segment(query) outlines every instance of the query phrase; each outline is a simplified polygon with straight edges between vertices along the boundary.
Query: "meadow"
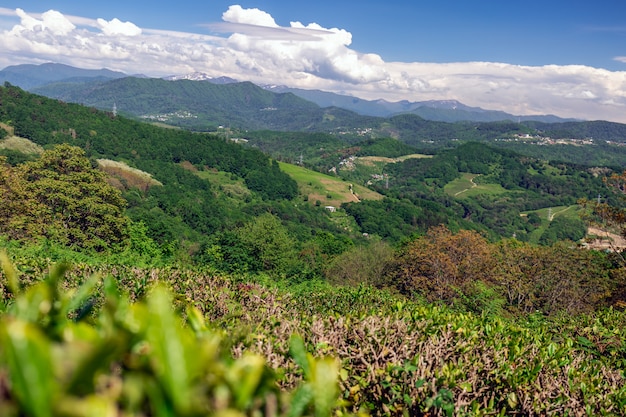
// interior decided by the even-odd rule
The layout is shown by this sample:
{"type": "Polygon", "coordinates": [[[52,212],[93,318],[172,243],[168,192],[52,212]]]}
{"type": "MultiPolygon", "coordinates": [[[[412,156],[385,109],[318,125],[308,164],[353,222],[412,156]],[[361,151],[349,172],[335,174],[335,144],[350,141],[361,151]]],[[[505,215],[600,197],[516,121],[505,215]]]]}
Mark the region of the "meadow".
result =
{"type": "Polygon", "coordinates": [[[301,194],[305,196],[308,202],[315,204],[319,201],[321,206],[331,206],[338,207],[343,203],[364,200],[379,200],[384,197],[378,193],[358,184],[353,184],[334,176],[324,174],[291,164],[280,162],[280,169],[290,175],[297,183],[301,194]]]}
{"type": "Polygon", "coordinates": [[[480,194],[495,195],[507,192],[500,184],[483,184],[475,181],[479,176],[480,174],[462,173],[460,178],[455,179],[444,186],[444,191],[449,195],[458,198],[470,198],[480,194]]]}

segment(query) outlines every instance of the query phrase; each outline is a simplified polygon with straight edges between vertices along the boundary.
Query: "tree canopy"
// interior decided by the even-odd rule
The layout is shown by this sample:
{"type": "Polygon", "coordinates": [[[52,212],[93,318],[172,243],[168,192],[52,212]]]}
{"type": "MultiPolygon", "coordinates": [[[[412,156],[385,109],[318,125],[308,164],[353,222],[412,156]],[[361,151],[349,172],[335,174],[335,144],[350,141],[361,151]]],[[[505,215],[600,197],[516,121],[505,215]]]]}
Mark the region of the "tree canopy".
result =
{"type": "Polygon", "coordinates": [[[15,167],[4,164],[0,168],[0,186],[4,197],[0,205],[0,231],[16,238],[34,238],[42,236],[68,246],[101,251],[124,242],[128,236],[128,220],[124,213],[126,202],[122,197],[121,192],[107,183],[105,174],[93,167],[82,149],[65,144],[44,152],[39,159],[21,164],[15,167]]]}

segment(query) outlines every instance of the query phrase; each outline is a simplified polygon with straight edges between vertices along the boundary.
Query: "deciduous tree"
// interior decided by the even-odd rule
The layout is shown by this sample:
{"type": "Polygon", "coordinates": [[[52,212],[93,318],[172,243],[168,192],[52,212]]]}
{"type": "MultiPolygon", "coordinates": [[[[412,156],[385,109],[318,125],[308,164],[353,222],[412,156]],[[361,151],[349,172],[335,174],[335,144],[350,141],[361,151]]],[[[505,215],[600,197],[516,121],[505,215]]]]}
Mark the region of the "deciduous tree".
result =
{"type": "Polygon", "coordinates": [[[3,197],[0,207],[0,223],[1,231],[15,238],[27,238],[46,237],[63,244],[74,247],[101,251],[125,241],[128,236],[128,220],[123,213],[126,203],[119,191],[108,184],[104,173],[92,167],[84,152],[79,148],[68,145],[59,145],[52,149],[44,152],[39,159],[22,164],[14,168],[9,167],[4,163],[0,169],[0,187],[3,197]]]}
{"type": "Polygon", "coordinates": [[[407,244],[390,270],[390,279],[401,292],[408,294],[417,293],[430,301],[440,300],[451,301],[458,295],[459,291],[463,291],[469,288],[473,281],[491,282],[493,278],[494,265],[490,247],[486,240],[477,232],[464,230],[454,234],[443,225],[430,229],[426,235],[407,244]]]}

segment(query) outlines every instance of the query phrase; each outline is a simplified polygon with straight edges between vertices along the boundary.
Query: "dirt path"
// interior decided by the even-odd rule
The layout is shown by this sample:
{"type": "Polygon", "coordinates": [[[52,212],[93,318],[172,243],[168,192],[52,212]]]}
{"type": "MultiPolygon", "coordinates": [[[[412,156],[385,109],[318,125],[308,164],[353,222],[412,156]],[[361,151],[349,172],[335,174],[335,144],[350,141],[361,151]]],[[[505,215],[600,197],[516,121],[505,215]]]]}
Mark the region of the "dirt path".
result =
{"type": "Polygon", "coordinates": [[[569,206],[564,209],[560,210],[556,212],[552,212],[552,213],[549,220],[552,221],[557,214],[560,214],[572,208],[577,206],[569,206]]]}
{"type": "Polygon", "coordinates": [[[468,191],[473,188],[477,187],[477,185],[474,181],[474,177],[475,178],[480,174],[478,174],[475,176],[470,178],[469,180],[471,184],[471,187],[458,192],[453,195],[456,196],[468,191]]]}

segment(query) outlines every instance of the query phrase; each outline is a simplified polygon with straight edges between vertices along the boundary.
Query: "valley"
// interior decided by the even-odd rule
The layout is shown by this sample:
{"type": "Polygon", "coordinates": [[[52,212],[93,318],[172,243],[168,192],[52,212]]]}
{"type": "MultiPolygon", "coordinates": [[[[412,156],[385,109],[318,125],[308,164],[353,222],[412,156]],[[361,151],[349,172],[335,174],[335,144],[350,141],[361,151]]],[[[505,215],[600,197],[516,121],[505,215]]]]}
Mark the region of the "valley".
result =
{"type": "Polygon", "coordinates": [[[622,256],[626,181],[626,126],[615,123],[554,120],[430,121],[416,114],[366,115],[337,107],[322,107],[291,92],[274,93],[251,83],[145,79],[98,73],[98,79],[55,79],[32,88],[43,96],[8,83],[0,88],[0,365],[1,409],[42,416],[51,409],[65,416],[70,405],[89,415],[98,407],[112,415],[153,415],[194,417],[215,411],[228,415],[545,415],[619,415],[626,398],[624,379],[626,274],[622,256]]]}

